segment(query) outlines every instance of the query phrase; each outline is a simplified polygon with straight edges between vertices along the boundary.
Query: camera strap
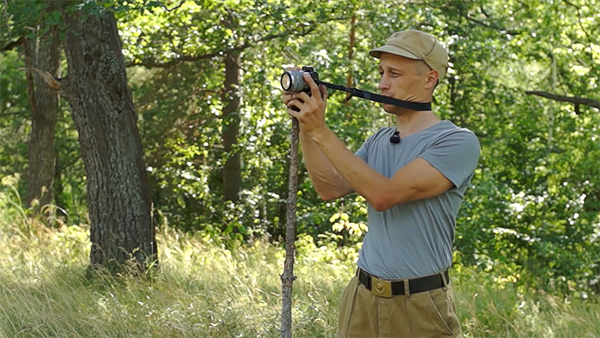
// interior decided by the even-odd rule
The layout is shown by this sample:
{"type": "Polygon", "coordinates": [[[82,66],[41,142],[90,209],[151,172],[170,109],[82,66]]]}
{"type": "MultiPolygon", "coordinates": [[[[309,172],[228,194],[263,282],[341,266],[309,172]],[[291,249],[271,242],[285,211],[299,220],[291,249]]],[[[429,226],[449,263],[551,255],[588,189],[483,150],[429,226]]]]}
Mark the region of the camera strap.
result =
{"type": "Polygon", "coordinates": [[[406,101],[393,98],[381,95],[351,87],[347,87],[333,84],[318,80],[314,81],[319,85],[323,85],[329,88],[346,92],[350,94],[347,100],[354,96],[377,102],[394,105],[395,106],[412,110],[417,111],[431,111],[431,102],[426,102],[426,103],[406,101]]]}

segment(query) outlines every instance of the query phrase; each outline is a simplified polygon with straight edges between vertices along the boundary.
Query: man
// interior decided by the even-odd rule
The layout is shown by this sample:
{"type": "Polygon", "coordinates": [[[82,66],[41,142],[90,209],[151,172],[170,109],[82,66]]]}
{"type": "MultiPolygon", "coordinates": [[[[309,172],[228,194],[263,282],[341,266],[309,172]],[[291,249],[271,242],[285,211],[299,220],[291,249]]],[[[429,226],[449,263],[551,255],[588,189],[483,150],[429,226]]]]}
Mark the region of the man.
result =
{"type": "MultiPolygon", "coordinates": [[[[311,86],[311,93],[284,93],[282,99],[288,108],[287,112],[300,121],[302,152],[312,181],[319,195],[326,200],[335,199],[356,191],[369,203],[368,222],[369,229],[359,254],[357,274],[349,283],[342,296],[338,328],[338,337],[461,337],[460,325],[455,312],[454,297],[447,271],[452,262],[452,245],[458,211],[479,159],[480,149],[478,140],[472,132],[458,127],[449,121],[442,121],[431,111],[413,111],[386,104],[382,105],[385,111],[396,116],[396,126],[381,129],[369,138],[354,155],[324,123],[327,94],[325,86],[318,87],[306,72],[303,79],[311,86]]],[[[431,102],[434,89],[448,68],[448,55],[444,47],[431,35],[414,29],[393,34],[384,46],[370,51],[370,55],[379,59],[380,89],[382,95],[413,102],[431,102]]]]}

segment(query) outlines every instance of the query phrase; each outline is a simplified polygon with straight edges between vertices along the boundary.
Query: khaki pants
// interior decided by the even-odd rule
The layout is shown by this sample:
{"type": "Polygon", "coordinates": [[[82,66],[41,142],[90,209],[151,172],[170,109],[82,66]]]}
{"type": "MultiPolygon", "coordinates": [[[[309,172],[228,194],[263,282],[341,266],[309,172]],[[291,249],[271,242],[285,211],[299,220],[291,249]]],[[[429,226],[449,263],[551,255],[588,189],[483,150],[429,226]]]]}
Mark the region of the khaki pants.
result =
{"type": "Polygon", "coordinates": [[[446,289],[442,288],[408,295],[398,295],[391,298],[383,298],[375,295],[358,281],[358,277],[354,276],[343,293],[340,308],[338,327],[338,338],[390,338],[409,337],[413,338],[454,337],[462,337],[460,326],[455,310],[453,287],[449,284],[446,289]]]}

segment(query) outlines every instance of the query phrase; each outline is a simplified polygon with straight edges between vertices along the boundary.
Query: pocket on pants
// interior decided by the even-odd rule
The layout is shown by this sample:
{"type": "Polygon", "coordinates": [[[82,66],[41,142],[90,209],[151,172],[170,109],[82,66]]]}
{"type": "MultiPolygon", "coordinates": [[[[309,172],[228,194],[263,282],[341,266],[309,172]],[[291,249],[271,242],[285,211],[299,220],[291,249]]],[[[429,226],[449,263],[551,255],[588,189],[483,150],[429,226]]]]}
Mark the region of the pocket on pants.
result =
{"type": "Polygon", "coordinates": [[[440,319],[445,326],[449,334],[453,336],[457,335],[459,331],[459,324],[458,319],[455,312],[453,300],[449,295],[451,288],[446,291],[439,289],[433,290],[428,292],[432,303],[440,319]]]}
{"type": "Polygon", "coordinates": [[[354,306],[356,295],[358,288],[358,279],[355,275],[350,281],[343,292],[340,303],[339,311],[338,330],[338,338],[344,338],[348,335],[348,330],[349,322],[351,318],[354,306]]]}
{"type": "Polygon", "coordinates": [[[411,331],[413,337],[453,337],[459,334],[460,330],[458,320],[451,304],[445,290],[441,288],[430,291],[413,294],[407,300],[409,312],[411,331]]]}

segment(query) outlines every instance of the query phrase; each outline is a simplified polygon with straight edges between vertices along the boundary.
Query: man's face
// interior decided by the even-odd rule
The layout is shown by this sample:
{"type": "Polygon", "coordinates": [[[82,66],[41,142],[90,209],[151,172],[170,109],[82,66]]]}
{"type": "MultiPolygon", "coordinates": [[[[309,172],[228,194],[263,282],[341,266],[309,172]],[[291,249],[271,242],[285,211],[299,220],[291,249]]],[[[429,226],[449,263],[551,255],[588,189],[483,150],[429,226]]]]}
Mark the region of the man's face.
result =
{"type": "MultiPolygon", "coordinates": [[[[430,102],[433,89],[437,80],[437,72],[432,70],[423,62],[387,53],[382,53],[380,59],[379,72],[381,76],[379,86],[382,95],[408,101],[421,102],[430,102]]],[[[402,108],[396,107],[388,104],[384,104],[384,110],[389,113],[393,114],[402,111],[402,108]]]]}

